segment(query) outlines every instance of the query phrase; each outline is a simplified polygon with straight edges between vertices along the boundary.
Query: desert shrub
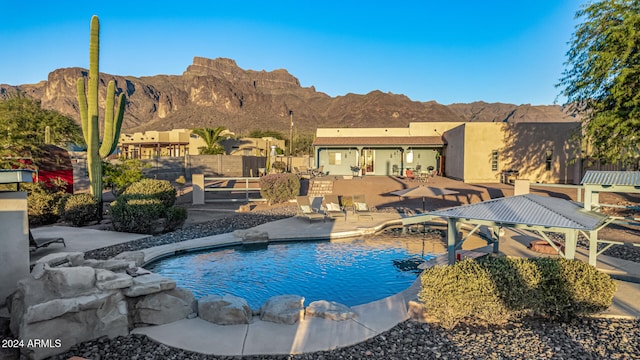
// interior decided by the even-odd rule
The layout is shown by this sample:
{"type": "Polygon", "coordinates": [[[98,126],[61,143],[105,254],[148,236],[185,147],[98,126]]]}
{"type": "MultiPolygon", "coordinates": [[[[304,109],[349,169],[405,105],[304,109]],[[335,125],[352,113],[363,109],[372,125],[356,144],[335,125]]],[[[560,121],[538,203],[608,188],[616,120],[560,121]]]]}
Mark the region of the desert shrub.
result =
{"type": "Polygon", "coordinates": [[[76,194],[66,198],[62,207],[61,215],[61,219],[76,226],[81,226],[93,221],[98,220],[98,204],[95,198],[90,194],[76,194]]]}
{"type": "Polygon", "coordinates": [[[132,195],[121,195],[115,201],[111,203],[111,213],[113,226],[116,231],[147,234],[152,234],[157,232],[158,220],[164,217],[166,208],[161,200],[150,196],[132,195]]]}
{"type": "Polygon", "coordinates": [[[127,187],[123,194],[126,195],[136,195],[149,196],[160,200],[167,208],[172,206],[175,204],[177,193],[175,189],[169,181],[153,179],[143,179],[136,182],[127,187]]]}
{"type": "Polygon", "coordinates": [[[273,169],[278,172],[281,173],[285,171],[287,167],[286,163],[282,161],[274,161],[272,165],[271,164],[272,169],[273,169]]]}
{"type": "Polygon", "coordinates": [[[576,316],[595,313],[606,309],[611,305],[616,289],[615,281],[608,275],[581,261],[575,260],[544,258],[531,259],[539,269],[542,275],[541,283],[537,289],[535,296],[536,301],[531,308],[535,314],[565,320],[576,316]]]}
{"type": "Polygon", "coordinates": [[[282,174],[272,174],[264,176],[260,178],[261,196],[266,199],[271,204],[284,202],[294,198],[300,193],[300,179],[297,175],[289,173],[284,173],[282,174]]]}
{"type": "Polygon", "coordinates": [[[40,182],[36,183],[21,184],[21,190],[27,192],[27,196],[29,224],[34,226],[55,223],[59,218],[60,213],[59,208],[60,202],[68,195],[58,187],[56,183],[47,182],[47,183],[40,182]]]}
{"type": "Polygon", "coordinates": [[[592,314],[610,307],[617,285],[608,275],[581,261],[558,258],[543,258],[525,259],[500,257],[483,259],[479,261],[467,260],[445,267],[436,267],[426,270],[422,276],[422,289],[419,295],[420,300],[425,304],[429,312],[441,322],[443,327],[451,328],[463,319],[481,323],[492,323],[501,322],[510,316],[519,315],[541,316],[561,320],[567,320],[580,315],[592,314]]]}
{"type": "Polygon", "coordinates": [[[151,166],[143,163],[138,159],[127,159],[125,160],[121,160],[117,162],[103,162],[103,183],[105,188],[110,188],[113,194],[116,195],[120,194],[132,183],[142,180],[144,176],[143,173],[143,169],[151,166]]]}
{"type": "Polygon", "coordinates": [[[178,206],[174,206],[166,209],[166,230],[171,231],[175,230],[181,227],[184,223],[187,218],[188,214],[186,209],[178,206]]]}
{"type": "Polygon", "coordinates": [[[28,206],[28,216],[30,225],[37,225],[50,224],[56,222],[58,218],[57,214],[58,212],[56,204],[57,202],[56,196],[50,193],[44,192],[29,193],[27,202],[28,206]]]}
{"type": "Polygon", "coordinates": [[[454,327],[461,321],[484,323],[501,323],[507,320],[509,314],[498,295],[496,287],[489,272],[478,263],[471,259],[458,262],[452,266],[436,266],[425,271],[421,276],[422,288],[418,298],[425,304],[428,312],[438,319],[443,327],[449,329],[454,327]]]}

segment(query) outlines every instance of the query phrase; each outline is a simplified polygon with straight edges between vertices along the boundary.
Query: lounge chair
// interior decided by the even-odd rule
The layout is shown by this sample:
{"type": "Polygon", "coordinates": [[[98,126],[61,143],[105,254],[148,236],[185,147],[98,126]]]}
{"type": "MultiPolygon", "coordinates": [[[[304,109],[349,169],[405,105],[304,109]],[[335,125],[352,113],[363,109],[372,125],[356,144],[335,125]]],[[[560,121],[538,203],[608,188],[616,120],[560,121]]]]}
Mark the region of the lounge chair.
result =
{"type": "Polygon", "coordinates": [[[310,223],[314,220],[320,220],[325,221],[325,215],[320,213],[312,207],[308,197],[306,196],[299,196],[296,198],[298,206],[298,216],[302,217],[306,217],[310,223]]]}
{"type": "Polygon", "coordinates": [[[346,219],[346,213],[340,203],[338,195],[324,195],[324,207],[326,215],[333,219],[342,218],[346,219]]]}
{"type": "Polygon", "coordinates": [[[353,208],[354,212],[358,217],[358,221],[362,217],[369,217],[373,221],[372,209],[367,203],[365,199],[365,195],[353,195],[353,208]]]}
{"type": "Polygon", "coordinates": [[[59,237],[58,238],[54,237],[50,238],[37,238],[39,239],[34,238],[31,232],[31,230],[29,230],[29,246],[35,248],[31,251],[34,251],[40,248],[46,247],[54,243],[62,243],[65,248],[66,246],[64,239],[59,237]]]}

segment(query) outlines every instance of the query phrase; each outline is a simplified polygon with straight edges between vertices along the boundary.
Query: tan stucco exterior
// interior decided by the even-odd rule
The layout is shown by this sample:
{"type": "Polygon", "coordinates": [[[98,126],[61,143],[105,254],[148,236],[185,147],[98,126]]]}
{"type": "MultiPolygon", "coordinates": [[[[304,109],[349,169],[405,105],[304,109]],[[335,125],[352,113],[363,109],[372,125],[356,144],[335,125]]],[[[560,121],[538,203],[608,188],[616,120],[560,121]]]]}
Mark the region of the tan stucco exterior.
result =
{"type": "MultiPolygon", "coordinates": [[[[203,139],[192,133],[190,129],[175,129],[168,131],[152,131],[138,132],[129,134],[121,133],[117,146],[120,154],[128,158],[151,158],[157,156],[171,156],[200,155],[199,147],[200,148],[206,145],[203,139]]],[[[221,134],[230,136],[221,142],[227,154],[232,155],[266,156],[266,149],[272,145],[284,149],[286,141],[268,137],[266,138],[245,138],[235,139],[232,132],[226,131],[221,134]]]]}
{"type": "MultiPolygon", "coordinates": [[[[413,122],[406,128],[326,128],[317,130],[316,137],[349,137],[438,136],[442,137],[445,145],[442,150],[444,165],[444,174],[449,177],[472,183],[489,183],[500,182],[503,171],[518,171],[518,178],[540,183],[575,183],[579,177],[577,165],[572,162],[578,152],[578,144],[571,140],[574,131],[579,127],[579,123],[498,123],[476,122],[413,122]],[[492,164],[494,152],[497,152],[497,164],[492,164]]],[[[407,149],[402,143],[396,147],[407,149]]],[[[324,159],[318,159],[320,164],[324,159]]],[[[386,151],[381,148],[380,152],[386,151]]]]}

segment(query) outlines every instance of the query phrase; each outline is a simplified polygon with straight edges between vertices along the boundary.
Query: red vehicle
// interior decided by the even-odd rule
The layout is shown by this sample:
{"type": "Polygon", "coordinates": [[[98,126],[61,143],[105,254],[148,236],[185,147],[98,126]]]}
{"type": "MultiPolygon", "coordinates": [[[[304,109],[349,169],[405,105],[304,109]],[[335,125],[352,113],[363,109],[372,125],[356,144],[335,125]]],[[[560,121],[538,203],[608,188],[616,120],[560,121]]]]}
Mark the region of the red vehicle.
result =
{"type": "Polygon", "coordinates": [[[68,151],[55,145],[41,145],[39,148],[39,154],[36,156],[13,158],[23,164],[23,168],[35,170],[33,182],[41,182],[46,184],[50,184],[52,180],[59,178],[63,180],[67,183],[66,192],[73,193],[73,168],[68,151]]]}

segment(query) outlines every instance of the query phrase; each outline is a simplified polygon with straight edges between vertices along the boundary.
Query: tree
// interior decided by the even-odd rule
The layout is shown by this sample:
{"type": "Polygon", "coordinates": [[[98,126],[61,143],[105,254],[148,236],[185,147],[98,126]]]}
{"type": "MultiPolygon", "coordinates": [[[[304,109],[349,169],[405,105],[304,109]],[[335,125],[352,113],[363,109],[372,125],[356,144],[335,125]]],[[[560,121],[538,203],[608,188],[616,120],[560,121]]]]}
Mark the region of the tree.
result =
{"type": "Polygon", "coordinates": [[[50,110],[42,109],[40,102],[23,96],[19,94],[0,101],[0,146],[4,147],[40,145],[45,143],[45,137],[46,127],[49,126],[50,130],[51,143],[64,147],[71,143],[82,144],[83,142],[81,128],[74,120],[54,110],[50,110]]]}
{"type": "Polygon", "coordinates": [[[636,0],[604,0],[584,5],[576,14],[576,18],[583,19],[582,23],[577,25],[571,41],[562,77],[558,86],[564,88],[560,94],[567,96],[567,104],[574,113],[582,116],[584,139],[590,156],[612,162],[619,161],[637,166],[640,154],[640,2],[636,0]]]}
{"type": "Polygon", "coordinates": [[[38,101],[17,94],[5,100],[0,100],[0,168],[21,167],[19,163],[12,161],[8,157],[23,156],[38,157],[38,146],[45,144],[45,135],[48,129],[50,143],[63,147],[73,143],[78,144],[83,144],[81,127],[74,120],[53,110],[42,109],[38,101]]]}
{"type": "Polygon", "coordinates": [[[200,128],[192,129],[192,133],[197,135],[203,139],[205,143],[205,146],[199,148],[201,154],[208,155],[212,155],[225,154],[224,147],[219,143],[226,138],[221,136],[228,129],[225,127],[221,127],[211,128],[206,127],[200,128]]]}
{"type": "Polygon", "coordinates": [[[253,130],[249,133],[248,137],[253,138],[273,137],[273,138],[281,140],[285,140],[284,135],[281,133],[277,131],[271,130],[253,130]]]}

